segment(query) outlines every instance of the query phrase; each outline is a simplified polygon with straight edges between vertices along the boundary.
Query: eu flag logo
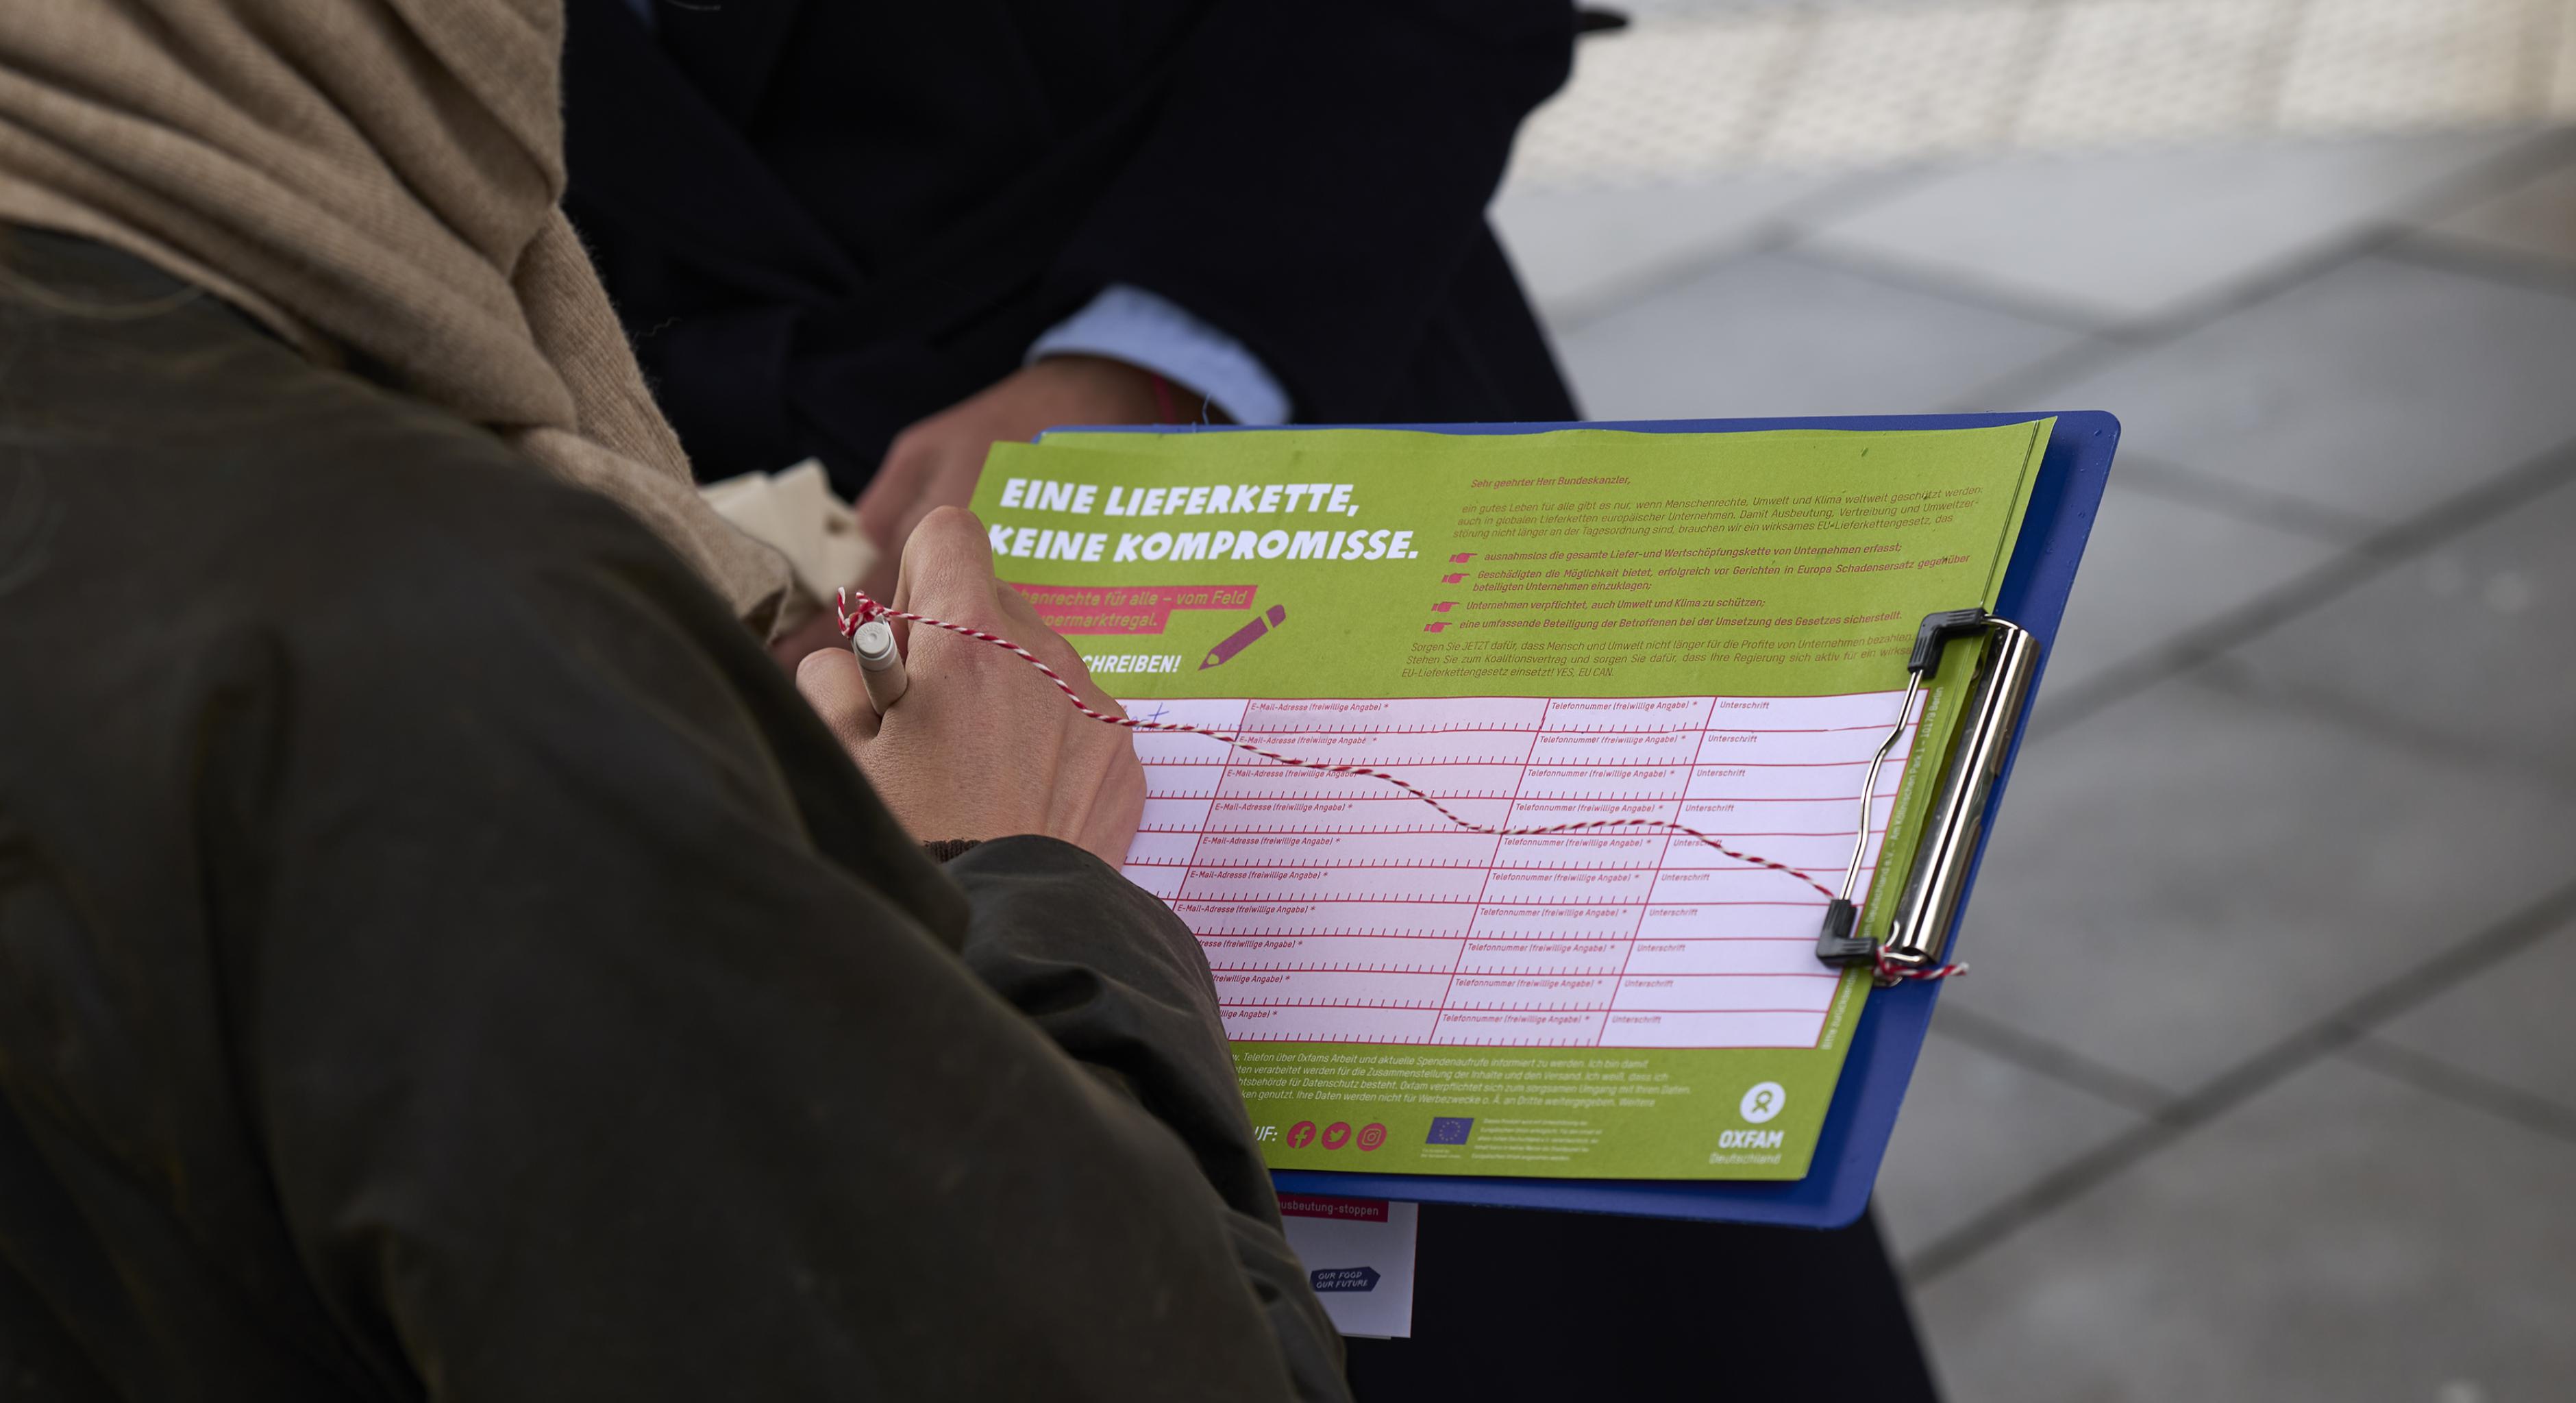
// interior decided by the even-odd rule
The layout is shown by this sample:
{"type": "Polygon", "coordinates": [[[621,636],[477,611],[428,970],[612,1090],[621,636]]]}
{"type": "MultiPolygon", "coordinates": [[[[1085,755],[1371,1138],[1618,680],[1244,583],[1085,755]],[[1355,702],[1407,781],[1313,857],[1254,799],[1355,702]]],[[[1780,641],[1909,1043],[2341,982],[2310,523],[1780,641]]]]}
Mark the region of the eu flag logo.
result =
{"type": "Polygon", "coordinates": [[[1429,1134],[1425,1143],[1443,1145],[1463,1145],[1468,1141],[1474,1118],[1458,1117],[1436,1117],[1432,1120],[1429,1134]]]}

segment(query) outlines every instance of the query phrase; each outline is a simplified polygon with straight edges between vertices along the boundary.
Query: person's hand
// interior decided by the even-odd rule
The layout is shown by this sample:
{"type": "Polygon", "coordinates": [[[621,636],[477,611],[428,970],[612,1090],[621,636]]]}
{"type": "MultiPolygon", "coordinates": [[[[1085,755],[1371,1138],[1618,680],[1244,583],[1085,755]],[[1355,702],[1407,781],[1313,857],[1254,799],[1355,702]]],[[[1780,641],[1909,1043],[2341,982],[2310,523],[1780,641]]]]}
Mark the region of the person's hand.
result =
{"type": "Polygon", "coordinates": [[[881,599],[894,571],[894,563],[916,526],[936,508],[967,505],[992,444],[1005,441],[1025,442],[1047,428],[1071,424],[1122,424],[1158,422],[1161,407],[1148,372],[1119,361],[1084,355],[1054,356],[1021,369],[966,400],[912,424],[896,437],[855,508],[863,531],[879,546],[879,563],[863,586],[881,599]]]}
{"type": "MultiPolygon", "coordinates": [[[[986,839],[1036,832],[1076,843],[1116,866],[1123,863],[1141,819],[1146,786],[1129,731],[1082,716],[1026,660],[979,640],[896,623],[907,636],[908,690],[881,720],[868,701],[857,660],[846,648],[817,652],[805,658],[796,676],[800,689],[857,761],[897,819],[919,840],[986,839]]],[[[986,531],[975,515],[944,506],[928,514],[906,541],[893,606],[1010,638],[1056,669],[1097,711],[1124,714],[1090,679],[1074,649],[1044,624],[1026,599],[996,579],[986,531]]]]}

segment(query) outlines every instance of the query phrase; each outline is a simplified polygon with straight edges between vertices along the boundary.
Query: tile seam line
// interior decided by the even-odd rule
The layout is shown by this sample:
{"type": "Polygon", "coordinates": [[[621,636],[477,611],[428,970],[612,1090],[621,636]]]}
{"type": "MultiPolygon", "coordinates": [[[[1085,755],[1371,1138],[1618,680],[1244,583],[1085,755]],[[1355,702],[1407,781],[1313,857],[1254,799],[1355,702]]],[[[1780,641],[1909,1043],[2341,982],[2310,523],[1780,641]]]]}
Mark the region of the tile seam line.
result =
{"type": "MultiPolygon", "coordinates": [[[[1643,306],[1740,260],[1787,251],[1810,233],[1809,223],[1818,217],[1818,207],[1830,207],[1847,189],[1889,182],[1901,188],[1917,185],[1941,172],[1931,166],[1922,169],[1884,168],[1850,173],[1758,222],[1743,235],[1696,255],[1678,255],[1631,278],[1614,280],[1606,291],[1581,300],[1563,316],[1546,321],[1550,338],[1561,339],[1643,306]]],[[[1856,193],[1851,197],[1860,209],[1867,206],[1856,193]]],[[[1820,211],[1828,219],[1836,213],[1831,207],[1820,211]]]]}
{"type": "Polygon", "coordinates": [[[2576,1113],[2449,1061],[2396,1044],[2365,1030],[2333,1055],[2430,1096],[2572,1145],[2576,1145],[2576,1113]]]}
{"type": "Polygon", "coordinates": [[[2241,484],[2170,457],[2149,453],[2122,454],[2120,486],[2171,503],[2181,503],[2244,523],[2265,527],[2334,547],[2348,548],[2387,528],[2389,522],[2269,489],[2241,484]]]}
{"type": "Polygon", "coordinates": [[[2044,295],[2026,295],[1974,277],[1955,277],[1907,263],[1902,259],[1809,239],[1792,242],[1773,251],[1773,256],[1820,270],[1839,273],[1895,291],[1926,297],[2027,322],[2115,346],[2126,342],[2135,323],[2115,315],[2105,316],[2044,295]]]}
{"type": "Polygon", "coordinates": [[[2533,292],[2564,298],[2576,298],[2576,259],[2537,253],[2518,253],[2487,245],[2428,226],[2406,228],[2402,236],[2375,255],[2415,267],[2471,278],[2514,291],[2533,292]]]}
{"type": "Polygon", "coordinates": [[[2176,639],[2106,671],[2056,698],[2056,704],[2033,716],[2027,739],[2038,742],[2058,734],[2159,683],[2198,669],[2355,589],[2388,569],[2519,507],[2576,477],[2576,440],[2568,440],[2484,483],[2473,486],[2357,542],[2317,566],[2222,613],[2176,639]]]}
{"type": "Polygon", "coordinates": [[[2222,657],[2206,664],[2194,681],[2248,704],[2301,713],[2365,739],[2402,750],[2453,770],[2526,786],[2538,793],[2564,796],[2576,773],[2509,749],[2484,749],[2473,739],[2427,732],[2399,715],[2374,711],[2339,694],[2303,685],[2275,688],[2262,685],[2235,659],[2222,657]]]}
{"type": "Polygon", "coordinates": [[[2004,375],[1947,406],[1955,410],[1969,410],[2026,396],[2048,394],[2052,386],[2068,386],[2123,359],[2163,348],[2209,326],[2283,296],[2354,260],[2376,256],[2412,236],[2421,225],[2464,209],[2474,200],[2505,193],[2568,161],[2576,145],[2576,128],[2536,132],[2512,148],[2430,183],[2415,199],[2353,222],[2344,231],[2264,271],[2226,286],[2209,300],[2185,303],[2169,314],[2122,323],[2118,337],[2102,337],[2004,375]]]}
{"type": "Polygon", "coordinates": [[[2021,1031],[2004,1022],[1962,1007],[1953,1007],[1941,1014],[1932,1031],[2071,1089],[2150,1118],[2166,1115],[2178,1098],[2173,1092],[2043,1037],[2021,1031]]]}
{"type": "Polygon", "coordinates": [[[2044,1176],[2019,1193],[1938,1238],[1901,1264],[1901,1274],[1911,1290],[1932,1284],[2149,1157],[2360,1038],[2393,1017],[2450,990],[2486,964],[2515,953],[2559,931],[2576,912],[2576,882],[2560,886],[2400,972],[2240,1062],[2174,1103],[2168,1113],[2122,1134],[2044,1176]]]}

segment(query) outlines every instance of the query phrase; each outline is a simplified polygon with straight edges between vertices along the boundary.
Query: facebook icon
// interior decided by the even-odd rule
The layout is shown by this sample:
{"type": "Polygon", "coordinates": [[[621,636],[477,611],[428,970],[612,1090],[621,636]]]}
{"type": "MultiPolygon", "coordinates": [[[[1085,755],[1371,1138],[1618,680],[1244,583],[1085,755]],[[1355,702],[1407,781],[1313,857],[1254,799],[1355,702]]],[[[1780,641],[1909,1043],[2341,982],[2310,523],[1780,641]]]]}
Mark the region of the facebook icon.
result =
{"type": "Polygon", "coordinates": [[[1456,1117],[1434,1117],[1425,1144],[1450,1145],[1462,1145],[1468,1141],[1474,1118],[1456,1117]]]}

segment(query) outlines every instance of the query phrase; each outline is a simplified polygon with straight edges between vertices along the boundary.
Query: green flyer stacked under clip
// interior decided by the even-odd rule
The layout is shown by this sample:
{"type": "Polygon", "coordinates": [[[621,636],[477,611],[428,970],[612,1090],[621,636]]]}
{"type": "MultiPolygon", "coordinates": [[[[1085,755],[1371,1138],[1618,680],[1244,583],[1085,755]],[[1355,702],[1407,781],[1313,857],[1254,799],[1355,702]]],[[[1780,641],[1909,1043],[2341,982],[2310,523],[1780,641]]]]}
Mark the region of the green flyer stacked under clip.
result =
{"type": "Polygon", "coordinates": [[[1273,1167],[1592,1178],[1796,1179],[1805,1173],[1869,977],[1816,964],[1816,920],[1858,837],[1869,856],[1862,930],[1881,931],[1929,795],[1928,764],[1953,731],[1973,650],[1952,649],[1856,833],[1865,762],[1895,720],[1916,620],[1933,610],[1993,605],[2050,429],[2047,421],[1976,430],[1666,434],[1579,430],[1501,436],[1370,430],[1062,434],[994,449],[975,497],[1004,578],[1021,588],[1135,718],[1203,727],[1340,773],[1265,759],[1199,734],[1139,734],[1151,797],[1127,873],[1182,914],[1206,950],[1252,1118],[1273,1167]]]}

